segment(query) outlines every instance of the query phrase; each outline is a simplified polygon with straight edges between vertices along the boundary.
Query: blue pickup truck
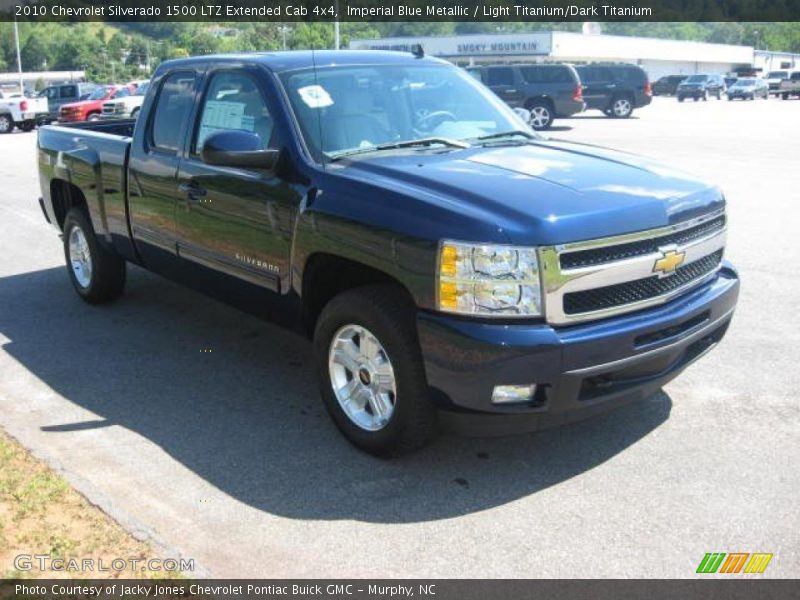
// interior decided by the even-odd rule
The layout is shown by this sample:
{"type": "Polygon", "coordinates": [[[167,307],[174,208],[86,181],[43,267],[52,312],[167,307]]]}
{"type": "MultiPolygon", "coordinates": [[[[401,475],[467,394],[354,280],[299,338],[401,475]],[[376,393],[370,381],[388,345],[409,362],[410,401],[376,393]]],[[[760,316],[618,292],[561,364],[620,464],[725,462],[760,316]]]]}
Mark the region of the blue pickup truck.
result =
{"type": "Polygon", "coordinates": [[[723,258],[726,232],[725,198],[718,188],[637,156],[588,145],[543,139],[481,83],[453,65],[419,54],[343,51],[208,56],[164,62],[156,71],[138,119],[43,127],[37,137],[43,216],[62,233],[67,270],[75,291],[88,303],[113,302],[123,291],[128,261],[220,297],[247,300],[312,338],[322,399],[335,423],[353,444],[376,455],[393,455],[418,448],[431,439],[442,424],[465,432],[505,434],[571,422],[651,394],[720,341],[732,318],[739,290],[737,271],[723,258]]]}

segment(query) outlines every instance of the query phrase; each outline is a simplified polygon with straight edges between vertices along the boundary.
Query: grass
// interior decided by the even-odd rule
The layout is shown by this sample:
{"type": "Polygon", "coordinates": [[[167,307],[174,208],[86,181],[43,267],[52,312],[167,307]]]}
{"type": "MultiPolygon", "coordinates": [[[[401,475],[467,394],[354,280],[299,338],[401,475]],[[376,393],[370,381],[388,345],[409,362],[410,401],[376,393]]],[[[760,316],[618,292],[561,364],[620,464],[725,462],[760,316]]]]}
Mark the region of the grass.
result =
{"type": "Polygon", "coordinates": [[[0,578],[108,578],[119,577],[152,578],[173,577],[181,575],[158,570],[140,570],[147,559],[172,557],[153,556],[153,551],[149,544],[137,540],[99,509],[74,490],[65,480],[27,452],[22,446],[0,431],[0,578]],[[34,555],[45,554],[54,559],[63,559],[66,565],[72,558],[79,564],[86,559],[93,559],[95,566],[101,562],[108,567],[115,558],[134,559],[142,562],[135,571],[96,570],[92,571],[68,570],[39,570],[36,564],[32,570],[19,570],[15,568],[15,557],[19,555],[34,555]]]}

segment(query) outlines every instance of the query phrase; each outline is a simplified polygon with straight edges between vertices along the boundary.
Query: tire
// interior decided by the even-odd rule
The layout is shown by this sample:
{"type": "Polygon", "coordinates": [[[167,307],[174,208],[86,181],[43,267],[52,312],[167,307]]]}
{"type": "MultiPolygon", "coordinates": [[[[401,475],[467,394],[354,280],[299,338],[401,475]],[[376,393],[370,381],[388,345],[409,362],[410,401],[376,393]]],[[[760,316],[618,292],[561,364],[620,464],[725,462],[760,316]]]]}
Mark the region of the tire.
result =
{"type": "Polygon", "coordinates": [[[428,388],[416,330],[414,306],[392,285],[375,285],[348,290],[335,297],[324,307],[315,328],[314,347],[321,395],[325,406],[338,428],[353,445],[371,454],[384,457],[400,455],[421,448],[434,437],[436,430],[436,411],[428,396],[428,388]],[[378,389],[387,389],[381,410],[374,409],[378,389]],[[384,377],[383,387],[376,383],[378,376],[384,377]],[[334,381],[339,381],[338,392],[334,388],[334,381]],[[340,401],[339,396],[352,399],[340,401]],[[368,346],[362,340],[373,341],[368,346]]]}
{"type": "Polygon", "coordinates": [[[84,209],[76,207],[69,210],[64,222],[64,250],[67,269],[74,289],[83,300],[91,304],[109,303],[117,299],[123,293],[126,277],[126,264],[124,259],[98,244],[94,231],[84,209]]]}
{"type": "Polygon", "coordinates": [[[24,132],[29,132],[34,130],[35,126],[35,122],[33,121],[24,121],[20,127],[20,129],[24,132]]]}
{"type": "Polygon", "coordinates": [[[14,131],[15,124],[13,120],[10,115],[2,114],[0,117],[0,134],[10,133],[14,131]]]}
{"type": "Polygon", "coordinates": [[[694,96],[693,99],[694,102],[698,102],[700,98],[698,97],[700,96],[694,96]]]}
{"type": "Polygon", "coordinates": [[[140,110],[139,108],[136,108],[131,111],[131,113],[130,118],[135,119],[137,118],[140,110]]]}
{"type": "Polygon", "coordinates": [[[87,121],[94,122],[100,120],[100,114],[98,113],[93,113],[88,116],[87,121]]]}
{"type": "Polygon", "coordinates": [[[788,100],[789,94],[787,93],[782,93],[781,96],[782,100],[788,100]]]}
{"type": "Polygon", "coordinates": [[[549,102],[539,100],[541,101],[534,101],[526,105],[526,109],[530,111],[531,115],[530,124],[532,128],[538,131],[549,129],[552,125],[554,118],[554,111],[549,102]]]}
{"type": "Polygon", "coordinates": [[[633,103],[630,97],[626,96],[618,96],[613,99],[609,108],[611,117],[621,119],[630,117],[633,111],[633,103]]]}
{"type": "Polygon", "coordinates": [[[681,95],[677,96],[678,102],[684,102],[685,98],[684,96],[679,96],[681,95]]]}
{"type": "Polygon", "coordinates": [[[708,92],[707,90],[703,92],[702,99],[704,102],[708,101],[709,97],[708,92]]]}
{"type": "Polygon", "coordinates": [[[728,96],[728,101],[732,101],[734,99],[730,96],[728,96]]]}

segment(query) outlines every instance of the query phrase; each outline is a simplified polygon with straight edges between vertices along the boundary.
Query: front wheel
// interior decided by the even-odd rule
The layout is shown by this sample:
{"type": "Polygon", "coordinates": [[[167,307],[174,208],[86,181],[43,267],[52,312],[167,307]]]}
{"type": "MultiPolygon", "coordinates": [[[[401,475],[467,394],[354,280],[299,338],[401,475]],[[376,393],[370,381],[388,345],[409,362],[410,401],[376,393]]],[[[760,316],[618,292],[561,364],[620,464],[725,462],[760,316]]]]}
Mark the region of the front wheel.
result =
{"type": "Polygon", "coordinates": [[[138,108],[134,108],[130,115],[131,120],[132,119],[134,119],[138,118],[139,113],[140,109],[138,108]]]}
{"type": "Polygon", "coordinates": [[[540,102],[530,104],[528,108],[531,115],[530,120],[530,125],[536,130],[545,130],[550,128],[554,118],[552,108],[546,103],[540,102]]]}
{"type": "Polygon", "coordinates": [[[381,456],[399,455],[416,449],[426,444],[435,434],[435,410],[428,396],[427,382],[416,332],[414,307],[395,286],[377,285],[353,289],[338,295],[325,306],[315,328],[314,345],[321,395],[326,408],[337,426],[351,443],[369,453],[381,456]]]}
{"type": "Polygon", "coordinates": [[[684,96],[679,96],[681,95],[677,96],[678,102],[684,102],[685,98],[684,96]]]}
{"type": "Polygon", "coordinates": [[[11,133],[15,126],[14,122],[10,116],[11,115],[2,114],[0,117],[0,134],[11,133]]]}
{"type": "Polygon", "coordinates": [[[100,114],[96,113],[90,114],[87,120],[91,122],[99,121],[100,119],[100,114]]]}
{"type": "Polygon", "coordinates": [[[91,304],[101,304],[116,300],[121,294],[124,288],[126,277],[126,264],[124,259],[100,245],[97,240],[90,221],[82,208],[72,208],[65,217],[63,238],[66,263],[72,285],[82,299],[91,304]]]}

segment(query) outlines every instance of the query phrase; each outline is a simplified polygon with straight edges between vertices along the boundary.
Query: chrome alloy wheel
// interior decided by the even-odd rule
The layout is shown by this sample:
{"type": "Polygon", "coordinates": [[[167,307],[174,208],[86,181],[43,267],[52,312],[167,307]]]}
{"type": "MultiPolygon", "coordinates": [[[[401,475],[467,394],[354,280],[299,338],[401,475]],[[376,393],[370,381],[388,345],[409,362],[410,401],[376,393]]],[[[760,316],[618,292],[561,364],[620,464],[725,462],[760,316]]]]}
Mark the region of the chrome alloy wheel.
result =
{"type": "Polygon", "coordinates": [[[613,110],[614,114],[618,117],[623,117],[627,115],[631,112],[631,104],[629,100],[625,98],[618,98],[613,105],[613,110]]]}
{"type": "Polygon", "coordinates": [[[329,374],[334,393],[342,409],[350,420],[359,427],[367,431],[377,431],[383,429],[390,421],[394,413],[396,400],[396,380],[394,370],[388,355],[376,336],[364,327],[352,323],[340,328],[333,337],[329,349],[329,374]]]}
{"type": "Polygon", "coordinates": [[[92,260],[86,236],[80,227],[75,226],[70,230],[69,245],[69,253],[70,265],[76,280],[82,289],[88,288],[91,282],[93,270],[92,260]]]}
{"type": "Polygon", "coordinates": [[[0,117],[0,133],[6,133],[11,131],[13,124],[9,116],[4,115],[0,117]]]}
{"type": "Polygon", "coordinates": [[[530,124],[535,129],[541,129],[546,127],[549,123],[551,118],[549,110],[543,106],[534,106],[531,111],[530,124]]]}

